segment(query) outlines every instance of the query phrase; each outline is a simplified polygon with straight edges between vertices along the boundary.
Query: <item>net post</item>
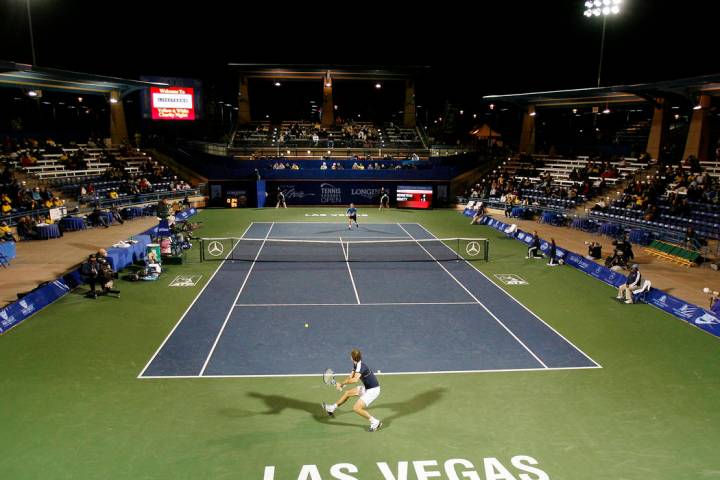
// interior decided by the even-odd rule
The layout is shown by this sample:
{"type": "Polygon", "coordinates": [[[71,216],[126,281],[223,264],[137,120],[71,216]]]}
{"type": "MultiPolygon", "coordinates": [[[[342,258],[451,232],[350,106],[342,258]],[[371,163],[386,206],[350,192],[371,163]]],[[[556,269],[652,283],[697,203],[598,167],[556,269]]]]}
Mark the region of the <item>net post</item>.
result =
{"type": "Polygon", "coordinates": [[[484,258],[486,262],[489,262],[489,239],[485,239],[485,258],[484,258]]]}
{"type": "Polygon", "coordinates": [[[459,262],[461,255],[460,251],[461,243],[460,238],[456,238],[456,248],[455,250],[456,262],[459,262]]]}
{"type": "Polygon", "coordinates": [[[205,248],[205,242],[203,238],[200,238],[200,261],[202,264],[205,260],[205,254],[204,256],[205,248]]]}

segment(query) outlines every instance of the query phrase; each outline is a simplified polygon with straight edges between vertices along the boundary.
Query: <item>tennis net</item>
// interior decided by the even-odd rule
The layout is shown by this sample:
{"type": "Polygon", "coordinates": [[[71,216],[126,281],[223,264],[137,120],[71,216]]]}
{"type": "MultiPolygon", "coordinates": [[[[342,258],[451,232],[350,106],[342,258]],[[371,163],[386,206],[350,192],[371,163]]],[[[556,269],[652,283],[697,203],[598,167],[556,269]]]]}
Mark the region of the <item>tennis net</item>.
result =
{"type": "Polygon", "coordinates": [[[489,240],[484,238],[465,238],[378,240],[318,240],[238,238],[200,238],[200,261],[223,260],[269,262],[415,262],[430,261],[489,260],[489,240]]]}

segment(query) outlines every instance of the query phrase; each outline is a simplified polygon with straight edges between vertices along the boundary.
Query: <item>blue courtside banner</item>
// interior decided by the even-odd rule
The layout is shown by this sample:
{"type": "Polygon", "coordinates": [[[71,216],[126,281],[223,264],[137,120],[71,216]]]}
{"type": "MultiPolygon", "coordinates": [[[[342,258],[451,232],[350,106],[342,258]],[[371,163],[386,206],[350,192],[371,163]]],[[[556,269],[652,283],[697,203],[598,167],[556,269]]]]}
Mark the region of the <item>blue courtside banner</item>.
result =
{"type": "MultiPolygon", "coordinates": [[[[705,309],[668,294],[652,287],[645,297],[646,302],[711,334],[720,337],[720,319],[718,314],[710,310],[705,309]]],[[[614,287],[618,287],[626,282],[626,276],[618,272],[613,271],[579,254],[557,247],[556,248],[558,258],[562,258],[566,264],[575,268],[614,287]]],[[[487,225],[503,232],[508,229],[510,225],[487,216],[481,219],[480,223],[487,225]]],[[[513,233],[513,237],[527,244],[531,243],[533,235],[518,229],[513,233]]],[[[550,247],[550,243],[541,239],[541,250],[547,254],[550,247]]]]}

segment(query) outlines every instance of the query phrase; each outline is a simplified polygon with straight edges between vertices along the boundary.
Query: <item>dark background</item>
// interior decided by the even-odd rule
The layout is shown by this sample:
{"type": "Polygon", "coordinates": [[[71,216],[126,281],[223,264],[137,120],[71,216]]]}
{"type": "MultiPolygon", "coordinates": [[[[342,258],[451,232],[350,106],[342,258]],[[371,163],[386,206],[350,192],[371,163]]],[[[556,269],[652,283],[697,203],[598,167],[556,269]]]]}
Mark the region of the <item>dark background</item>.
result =
{"type": "MultiPolygon", "coordinates": [[[[236,75],[226,63],[279,63],[395,65],[426,65],[432,67],[418,79],[417,102],[437,117],[448,103],[470,110],[479,107],[482,95],[595,86],[602,19],[583,17],[584,0],[396,3],[302,2],[287,5],[280,2],[92,2],[76,0],[31,0],[37,65],[129,78],[150,75],[186,77],[201,79],[207,99],[220,99],[234,104],[237,91],[236,75]]],[[[720,72],[717,52],[716,18],[708,9],[711,2],[690,1],[676,2],[625,0],[622,14],[608,19],[602,81],[604,85],[646,82],[720,72]]],[[[26,5],[24,0],[0,0],[0,59],[31,63],[26,5]]],[[[370,84],[336,85],[336,101],[347,115],[373,110],[378,94],[370,84]]],[[[294,87],[293,108],[309,112],[309,100],[322,98],[321,86],[294,87]]],[[[264,92],[264,107],[272,114],[274,93],[270,85],[250,85],[257,92],[264,92]]],[[[382,114],[403,105],[401,97],[382,114]]]]}

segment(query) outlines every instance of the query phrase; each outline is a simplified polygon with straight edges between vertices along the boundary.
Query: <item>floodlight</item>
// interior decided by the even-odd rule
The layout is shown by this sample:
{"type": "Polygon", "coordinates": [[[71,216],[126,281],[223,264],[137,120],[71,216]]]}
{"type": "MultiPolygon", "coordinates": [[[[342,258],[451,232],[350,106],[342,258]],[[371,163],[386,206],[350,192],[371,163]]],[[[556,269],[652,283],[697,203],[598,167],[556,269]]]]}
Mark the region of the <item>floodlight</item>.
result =
{"type": "Polygon", "coordinates": [[[606,7],[608,6],[604,7],[603,7],[602,11],[603,15],[607,16],[608,15],[612,12],[611,11],[610,7],[606,7]]]}
{"type": "Polygon", "coordinates": [[[605,114],[609,114],[610,112],[610,110],[607,106],[603,111],[602,113],[605,114]]]}
{"type": "Polygon", "coordinates": [[[490,110],[493,110],[495,106],[494,104],[490,104],[489,106],[490,110]]]}
{"type": "Polygon", "coordinates": [[[603,0],[603,5],[606,6],[610,6],[612,2],[610,1],[612,0],[603,0]]]}
{"type": "Polygon", "coordinates": [[[38,95],[38,94],[35,90],[31,90],[27,92],[27,95],[31,97],[37,97],[38,95]]]}
{"type": "Polygon", "coordinates": [[[531,113],[530,111],[529,116],[535,117],[533,116],[536,116],[536,112],[534,111],[532,112],[531,113]]]}
{"type": "Polygon", "coordinates": [[[588,0],[588,1],[585,2],[585,7],[589,9],[593,7],[593,1],[588,0]]]}
{"type": "Polygon", "coordinates": [[[381,82],[380,84],[379,82],[375,84],[375,88],[378,89],[380,89],[382,87],[381,82]]]}
{"type": "Polygon", "coordinates": [[[114,98],[110,98],[110,102],[111,104],[115,104],[118,103],[118,99],[114,98]]]}
{"type": "Polygon", "coordinates": [[[275,81],[274,84],[276,87],[280,87],[281,85],[282,84],[278,81],[275,81]]]}
{"type": "Polygon", "coordinates": [[[473,114],[473,118],[477,118],[477,114],[473,114]]]}
{"type": "Polygon", "coordinates": [[[614,14],[618,14],[620,11],[620,9],[618,5],[615,5],[611,7],[611,13],[614,14]]]}
{"type": "Polygon", "coordinates": [[[600,8],[595,8],[592,13],[596,16],[600,16],[602,12],[600,8]]]}
{"type": "Polygon", "coordinates": [[[464,113],[464,110],[460,110],[459,113],[461,115],[465,114],[464,113]]]}
{"type": "Polygon", "coordinates": [[[592,15],[592,10],[586,10],[584,13],[585,16],[589,18],[590,17],[592,17],[593,13],[592,15]]]}
{"type": "Polygon", "coordinates": [[[698,104],[693,107],[693,110],[701,110],[703,108],[702,105],[698,104]]]}
{"type": "Polygon", "coordinates": [[[594,0],[594,5],[595,7],[599,7],[602,6],[602,0],[594,0]]]}

